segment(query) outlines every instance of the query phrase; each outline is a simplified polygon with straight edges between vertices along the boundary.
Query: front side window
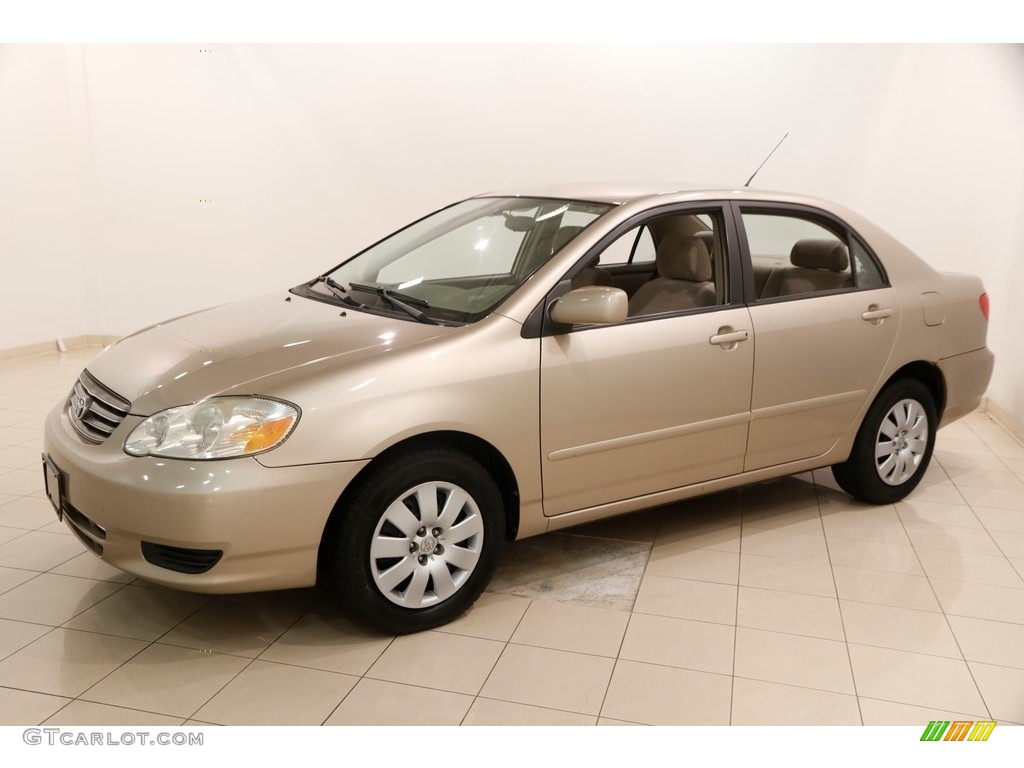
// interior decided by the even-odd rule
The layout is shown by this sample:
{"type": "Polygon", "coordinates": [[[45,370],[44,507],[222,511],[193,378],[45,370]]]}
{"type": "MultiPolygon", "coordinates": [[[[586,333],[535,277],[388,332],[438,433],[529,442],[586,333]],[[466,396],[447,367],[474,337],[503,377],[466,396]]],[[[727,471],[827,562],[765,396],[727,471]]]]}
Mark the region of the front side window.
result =
{"type": "Polygon", "coordinates": [[[634,226],[607,245],[573,281],[573,288],[584,283],[620,287],[629,297],[628,317],[642,317],[711,307],[726,304],[726,269],[724,229],[720,212],[685,211],[659,215],[634,226]]]}
{"type": "Polygon", "coordinates": [[[297,289],[300,293],[371,311],[404,313],[425,322],[473,322],[491,311],[570,239],[612,207],[611,205],[567,200],[515,198],[476,198],[453,205],[417,222],[355,256],[328,273],[329,281],[321,277],[297,289]]]}
{"type": "Polygon", "coordinates": [[[602,253],[600,259],[600,266],[653,263],[655,259],[655,245],[649,227],[642,225],[629,230],[626,234],[618,238],[607,248],[602,253]]]}

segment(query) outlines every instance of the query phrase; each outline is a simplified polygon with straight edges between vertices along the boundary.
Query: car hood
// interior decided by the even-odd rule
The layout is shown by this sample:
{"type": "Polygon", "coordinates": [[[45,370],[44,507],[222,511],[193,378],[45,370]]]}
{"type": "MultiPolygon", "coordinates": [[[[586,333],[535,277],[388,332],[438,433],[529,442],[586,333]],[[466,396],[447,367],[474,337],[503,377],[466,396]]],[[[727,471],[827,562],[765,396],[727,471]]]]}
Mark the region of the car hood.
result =
{"type": "Polygon", "coordinates": [[[261,379],[302,366],[322,366],[353,361],[431,339],[454,330],[450,327],[423,324],[402,318],[376,315],[296,296],[284,292],[205,310],[152,326],[122,339],[89,364],[88,370],[96,379],[132,403],[131,413],[145,416],[167,407],[192,403],[214,395],[231,394],[274,394],[259,387],[261,379]]]}

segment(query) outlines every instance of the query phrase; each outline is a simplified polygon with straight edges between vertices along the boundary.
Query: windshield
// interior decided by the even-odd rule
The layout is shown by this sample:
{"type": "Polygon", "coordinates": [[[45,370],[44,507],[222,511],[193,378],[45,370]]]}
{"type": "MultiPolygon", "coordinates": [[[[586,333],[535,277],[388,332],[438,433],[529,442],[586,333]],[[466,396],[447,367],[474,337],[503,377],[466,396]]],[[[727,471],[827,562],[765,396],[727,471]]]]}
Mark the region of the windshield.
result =
{"type": "Polygon", "coordinates": [[[402,314],[425,321],[471,323],[490,312],[538,268],[593,221],[612,207],[606,204],[550,199],[510,198],[474,198],[443,209],[403,229],[357,255],[304,287],[303,293],[358,308],[402,314]]]}

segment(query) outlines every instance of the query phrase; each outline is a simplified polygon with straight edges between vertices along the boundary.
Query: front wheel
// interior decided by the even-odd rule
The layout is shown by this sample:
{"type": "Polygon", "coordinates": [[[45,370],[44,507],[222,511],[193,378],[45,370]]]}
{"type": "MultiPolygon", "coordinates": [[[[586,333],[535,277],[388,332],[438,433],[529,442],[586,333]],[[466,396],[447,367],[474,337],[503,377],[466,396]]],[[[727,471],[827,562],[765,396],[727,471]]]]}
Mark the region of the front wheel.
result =
{"type": "Polygon", "coordinates": [[[327,585],[353,614],[383,631],[398,634],[420,631],[447,623],[466,611],[484,590],[492,574],[503,543],[504,509],[501,495],[487,471],[466,455],[446,449],[427,449],[391,457],[372,468],[338,511],[338,523],[329,527],[323,547],[327,585]]]}
{"type": "Polygon", "coordinates": [[[849,459],[832,467],[833,475],[841,488],[860,500],[877,504],[893,503],[904,498],[918,485],[927,469],[933,450],[937,420],[934,398],[926,386],[916,379],[899,379],[884,388],[868,411],[856,437],[849,459]]]}

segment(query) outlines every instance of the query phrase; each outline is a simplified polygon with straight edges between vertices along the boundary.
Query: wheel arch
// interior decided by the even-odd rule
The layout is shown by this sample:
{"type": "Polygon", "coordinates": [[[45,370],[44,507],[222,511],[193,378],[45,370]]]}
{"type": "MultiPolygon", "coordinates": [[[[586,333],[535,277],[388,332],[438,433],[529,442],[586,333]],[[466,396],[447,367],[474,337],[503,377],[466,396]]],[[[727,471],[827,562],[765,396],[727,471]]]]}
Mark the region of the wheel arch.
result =
{"type": "Polygon", "coordinates": [[[933,396],[937,418],[937,423],[941,423],[946,403],[946,384],[943,374],[937,365],[922,360],[918,360],[904,365],[892,374],[879,389],[879,394],[895,381],[905,378],[913,378],[925,385],[933,396]]]}
{"type": "Polygon", "coordinates": [[[496,483],[503,502],[505,517],[505,536],[508,541],[514,540],[518,532],[519,522],[519,492],[518,483],[511,466],[502,453],[489,442],[475,435],[457,431],[435,431],[409,437],[389,447],[378,455],[363,468],[347,486],[335,503],[324,528],[318,559],[318,573],[324,562],[323,542],[329,539],[332,529],[344,513],[347,500],[378,464],[404,452],[430,448],[442,448],[458,450],[481,464],[496,483]]]}

